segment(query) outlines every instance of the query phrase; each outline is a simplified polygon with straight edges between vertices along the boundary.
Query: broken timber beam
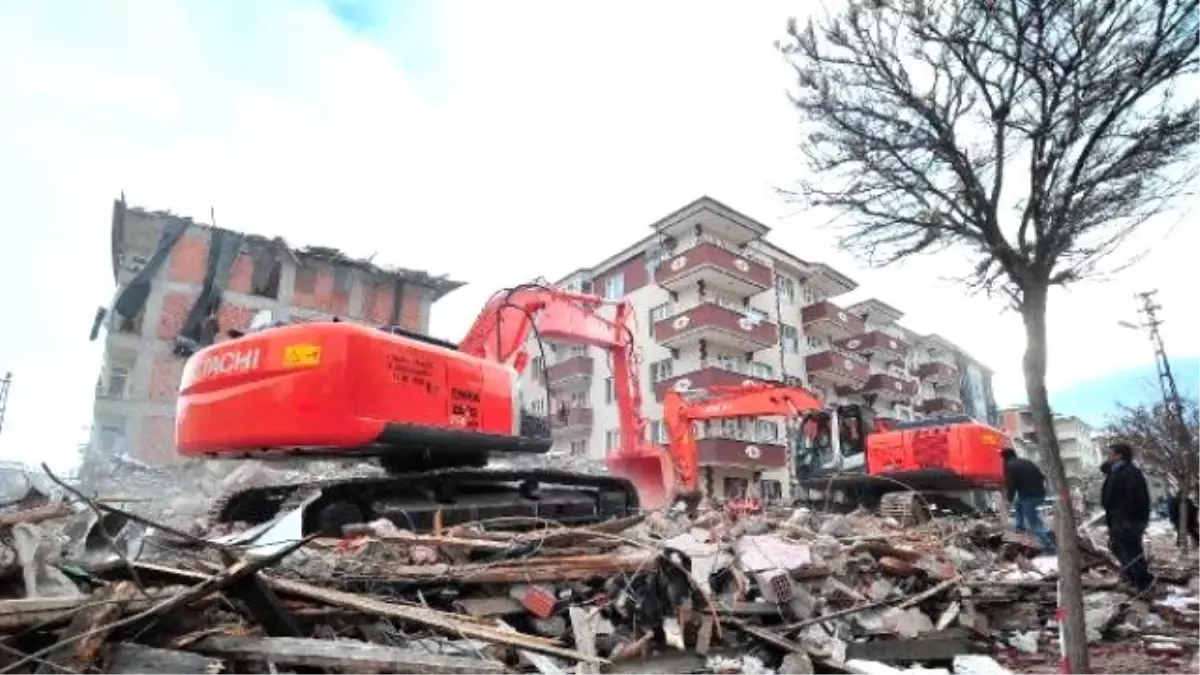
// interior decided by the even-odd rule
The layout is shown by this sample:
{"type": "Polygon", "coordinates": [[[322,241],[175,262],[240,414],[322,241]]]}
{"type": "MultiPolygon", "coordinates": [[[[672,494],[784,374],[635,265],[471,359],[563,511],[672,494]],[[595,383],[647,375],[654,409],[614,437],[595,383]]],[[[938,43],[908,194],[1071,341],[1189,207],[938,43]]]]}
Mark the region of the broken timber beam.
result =
{"type": "Polygon", "coordinates": [[[505,673],[505,665],[495,661],[473,658],[440,655],[423,650],[393,647],[352,640],[325,640],[281,637],[265,638],[210,636],[190,647],[197,651],[231,660],[262,661],[278,664],[340,670],[347,672],[424,673],[454,674],[461,673],[505,673]]]}

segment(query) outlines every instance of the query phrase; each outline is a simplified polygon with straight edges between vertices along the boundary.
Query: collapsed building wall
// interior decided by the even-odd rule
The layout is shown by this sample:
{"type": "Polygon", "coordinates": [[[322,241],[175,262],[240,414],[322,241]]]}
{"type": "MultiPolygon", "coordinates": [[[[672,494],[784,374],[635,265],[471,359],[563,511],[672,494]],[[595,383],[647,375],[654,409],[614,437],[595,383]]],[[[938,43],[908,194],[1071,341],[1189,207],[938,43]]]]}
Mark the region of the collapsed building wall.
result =
{"type": "Polygon", "coordinates": [[[104,338],[104,363],[97,381],[92,434],[84,459],[117,455],[153,465],[176,462],[173,445],[174,409],[185,357],[196,349],[244,331],[258,312],[269,309],[277,320],[338,318],[375,325],[397,325],[412,331],[427,332],[432,303],[463,283],[415,270],[385,268],[326,247],[292,248],[282,238],[269,238],[206,225],[170,213],[129,207],[122,198],[114,203],[112,223],[112,261],[117,290],[110,305],[97,310],[90,338],[104,338]]]}

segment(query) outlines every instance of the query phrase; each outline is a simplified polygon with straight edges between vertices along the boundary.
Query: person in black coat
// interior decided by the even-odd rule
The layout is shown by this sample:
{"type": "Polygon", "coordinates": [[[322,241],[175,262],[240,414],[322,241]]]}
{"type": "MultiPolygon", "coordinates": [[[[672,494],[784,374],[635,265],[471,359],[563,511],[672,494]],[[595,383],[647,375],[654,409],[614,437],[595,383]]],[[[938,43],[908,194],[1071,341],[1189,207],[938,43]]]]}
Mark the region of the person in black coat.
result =
{"type": "MultiPolygon", "coordinates": [[[[1187,508],[1186,515],[1186,531],[1195,546],[1200,546],[1200,510],[1190,496],[1186,501],[1187,508]]],[[[1166,509],[1169,520],[1179,537],[1180,502],[1177,495],[1172,495],[1166,501],[1166,509]]]]}
{"type": "Polygon", "coordinates": [[[1110,550],[1122,566],[1121,576],[1136,587],[1139,592],[1149,589],[1155,579],[1149,571],[1143,548],[1143,540],[1150,516],[1150,500],[1147,482],[1142,472],[1133,462],[1133,450],[1127,443],[1116,443],[1110,446],[1110,458],[1100,469],[1107,474],[1100,493],[1109,535],[1110,550]]]}

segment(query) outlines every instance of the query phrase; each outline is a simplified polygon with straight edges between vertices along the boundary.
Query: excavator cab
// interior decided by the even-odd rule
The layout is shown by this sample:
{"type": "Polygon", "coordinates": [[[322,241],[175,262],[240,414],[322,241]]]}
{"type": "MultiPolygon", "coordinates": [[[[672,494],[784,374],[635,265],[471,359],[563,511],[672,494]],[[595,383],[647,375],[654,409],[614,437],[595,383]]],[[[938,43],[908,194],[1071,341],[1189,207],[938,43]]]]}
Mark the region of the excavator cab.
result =
{"type": "Polygon", "coordinates": [[[798,479],[811,478],[834,473],[862,470],[866,464],[867,437],[873,431],[874,417],[870,410],[856,405],[846,405],[830,409],[813,411],[802,415],[797,441],[795,465],[798,479]]]}

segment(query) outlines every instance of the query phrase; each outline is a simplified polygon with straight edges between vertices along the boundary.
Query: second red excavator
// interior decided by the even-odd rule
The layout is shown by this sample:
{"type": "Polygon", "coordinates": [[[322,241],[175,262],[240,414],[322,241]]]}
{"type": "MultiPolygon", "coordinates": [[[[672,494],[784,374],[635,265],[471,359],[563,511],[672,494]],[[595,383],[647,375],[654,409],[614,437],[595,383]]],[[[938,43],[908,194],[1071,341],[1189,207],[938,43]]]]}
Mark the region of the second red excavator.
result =
{"type": "Polygon", "coordinates": [[[780,416],[788,419],[795,430],[794,448],[789,445],[792,478],[801,492],[797,501],[829,500],[848,505],[862,504],[893,511],[919,508],[913,496],[922,494],[922,500],[949,504],[961,501],[958,494],[978,490],[994,490],[1004,483],[1003,464],[1000,454],[1006,439],[1001,432],[964,415],[903,422],[876,417],[869,409],[854,404],[825,408],[819,399],[804,388],[768,384],[748,386],[714,387],[692,394],[690,400],[677,391],[668,391],[664,398],[664,419],[669,435],[669,450],[677,471],[681,493],[698,493],[698,450],[693,428],[696,421],[744,417],[780,416]]]}

